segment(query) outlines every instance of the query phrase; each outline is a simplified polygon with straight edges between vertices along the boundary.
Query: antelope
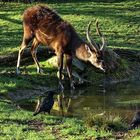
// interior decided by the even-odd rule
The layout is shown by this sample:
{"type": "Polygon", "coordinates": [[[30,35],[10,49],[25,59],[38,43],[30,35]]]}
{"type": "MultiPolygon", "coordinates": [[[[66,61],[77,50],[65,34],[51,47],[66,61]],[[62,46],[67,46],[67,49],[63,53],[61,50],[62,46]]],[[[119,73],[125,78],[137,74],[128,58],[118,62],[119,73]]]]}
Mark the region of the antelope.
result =
{"type": "Polygon", "coordinates": [[[105,72],[105,67],[103,59],[103,53],[105,45],[106,45],[104,37],[101,33],[98,27],[98,22],[96,22],[96,28],[99,35],[102,39],[102,44],[100,47],[94,40],[94,39],[91,40],[89,33],[91,24],[92,22],[89,23],[87,27],[86,35],[87,37],[88,43],[87,43],[81,39],[76,31],[71,24],[64,20],[53,10],[46,6],[37,5],[29,8],[24,11],[23,16],[23,29],[24,31],[22,43],[19,50],[17,64],[16,73],[20,75],[20,71],[19,69],[20,65],[21,55],[23,51],[32,40],[31,51],[32,57],[35,63],[37,68],[37,72],[41,74],[42,70],[36,56],[38,45],[42,44],[53,50],[57,56],[59,77],[59,88],[64,89],[62,82],[63,56],[64,58],[64,54],[66,58],[66,67],[68,75],[70,82],[70,87],[74,89],[74,82],[72,78],[72,61],[73,57],[76,57],[81,60],[86,62],[86,61],[90,62],[93,66],[105,72]]]}

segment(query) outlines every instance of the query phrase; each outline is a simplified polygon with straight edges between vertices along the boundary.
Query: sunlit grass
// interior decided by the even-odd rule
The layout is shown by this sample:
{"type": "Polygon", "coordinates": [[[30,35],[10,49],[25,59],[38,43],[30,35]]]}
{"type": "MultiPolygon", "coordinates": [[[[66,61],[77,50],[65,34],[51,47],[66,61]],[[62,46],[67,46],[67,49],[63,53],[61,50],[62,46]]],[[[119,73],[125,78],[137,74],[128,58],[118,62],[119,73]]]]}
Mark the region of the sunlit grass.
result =
{"type": "MultiPolygon", "coordinates": [[[[139,49],[140,28],[139,24],[140,20],[139,16],[140,14],[139,6],[140,8],[140,2],[137,0],[133,1],[127,1],[116,3],[107,3],[99,2],[101,3],[95,2],[79,2],[78,5],[73,2],[69,3],[60,3],[48,4],[51,8],[55,9],[61,16],[64,19],[71,23],[79,33],[82,38],[85,39],[85,33],[86,27],[89,21],[91,20],[95,21],[98,17],[100,23],[101,29],[104,34],[105,35],[107,40],[110,47],[114,47],[134,49],[139,49]]],[[[22,38],[23,31],[22,28],[22,14],[25,9],[34,5],[36,5],[36,3],[30,4],[32,5],[27,4],[15,3],[9,3],[5,8],[1,7],[0,8],[0,25],[1,23],[0,38],[1,43],[0,46],[0,55],[3,54],[7,54],[15,51],[19,48],[22,38]]],[[[95,25],[93,25],[92,28],[93,29],[92,34],[92,36],[93,34],[95,39],[99,40],[97,35],[95,33],[95,25]]]]}
{"type": "MultiPolygon", "coordinates": [[[[51,3],[47,5],[52,8],[56,10],[64,20],[66,20],[72,24],[75,28],[82,38],[86,40],[85,33],[88,22],[91,20],[95,21],[98,17],[100,23],[100,27],[106,38],[109,46],[112,48],[116,47],[134,49],[139,49],[140,28],[139,24],[140,18],[137,17],[140,15],[140,9],[139,11],[140,3],[138,0],[133,1],[117,2],[110,3],[106,2],[92,2],[88,1],[86,2],[82,1],[77,3],[73,2],[67,3],[51,3]]],[[[0,7],[0,23],[1,27],[0,34],[0,55],[5,55],[14,52],[18,50],[21,42],[23,34],[22,23],[22,14],[25,9],[32,6],[38,3],[27,4],[19,3],[9,3],[4,7],[0,7]]],[[[5,67],[0,68],[0,72],[3,73],[2,70],[6,69],[5,73],[1,74],[0,85],[0,92],[6,92],[22,88],[32,88],[36,85],[55,85],[57,81],[49,83],[52,79],[56,79],[56,74],[57,70],[52,65],[45,61],[41,63],[45,74],[43,75],[36,74],[36,67],[33,61],[33,65],[26,66],[21,68],[22,76],[15,76],[15,67],[3,68],[5,67]],[[10,74],[5,75],[9,70],[10,74]]],[[[112,74],[112,77],[120,77],[126,78],[127,76],[125,70],[129,68],[129,64],[124,60],[122,60],[122,64],[118,71],[112,74]]],[[[92,68],[88,68],[87,72],[95,76],[85,75],[89,80],[93,81],[97,79],[101,79],[104,78],[104,74],[94,74],[96,73],[92,68]]],[[[99,41],[99,37],[95,34],[95,26],[93,23],[91,35],[94,35],[94,38],[99,41]]]]}
{"type": "MultiPolygon", "coordinates": [[[[67,139],[73,140],[78,139],[82,140],[87,139],[94,139],[100,137],[108,137],[112,136],[112,132],[105,129],[110,124],[115,126],[117,130],[121,129],[126,127],[125,123],[118,117],[114,119],[108,118],[98,119],[93,116],[89,119],[87,123],[82,120],[78,118],[70,118],[54,116],[40,115],[36,117],[33,117],[33,112],[23,110],[16,108],[13,104],[0,103],[0,139],[8,140],[13,139],[44,140],[48,139],[49,140],[62,138],[67,139]],[[31,126],[27,123],[32,120],[37,120],[41,121],[46,124],[41,131],[36,131],[34,127],[31,126]],[[92,124],[92,128],[87,125],[88,124],[98,120],[100,123],[96,124],[96,126],[92,124]],[[97,129],[100,125],[101,129],[97,129]]],[[[128,1],[115,3],[91,2],[84,2],[59,3],[49,4],[49,6],[56,10],[63,18],[72,24],[79,33],[82,38],[86,40],[85,33],[86,28],[89,21],[99,19],[101,29],[105,36],[107,40],[109,47],[115,48],[117,47],[125,49],[139,49],[140,41],[139,43],[140,33],[140,25],[139,27],[140,19],[139,17],[140,13],[139,6],[140,8],[140,2],[137,0],[132,1],[128,1]]],[[[15,67],[0,67],[0,93],[8,93],[14,91],[18,89],[33,89],[39,86],[51,87],[58,85],[58,80],[56,76],[57,69],[48,63],[48,62],[44,61],[41,64],[45,73],[44,75],[36,74],[36,66],[33,64],[25,67],[21,67],[21,75],[19,76],[15,75],[15,67]]],[[[0,55],[6,55],[10,53],[14,52],[18,50],[21,42],[23,33],[22,26],[22,14],[24,10],[28,7],[35,5],[35,3],[31,4],[31,5],[19,3],[9,3],[4,7],[0,7],[0,55]]],[[[93,23],[92,30],[92,34],[96,40],[100,40],[95,32],[95,26],[93,23]]],[[[139,129],[135,131],[132,136],[136,139],[139,137],[139,129]]],[[[102,78],[104,76],[103,74],[97,75],[93,74],[94,76],[94,80],[102,78]]],[[[128,67],[128,63],[122,63],[125,65],[121,69],[128,67]]],[[[95,73],[94,70],[89,69],[89,73],[95,73]]],[[[128,102],[124,102],[122,103],[128,104],[128,102]]]]}
{"type": "Polygon", "coordinates": [[[97,135],[97,132],[93,129],[91,129],[86,127],[81,119],[80,120],[76,118],[69,118],[58,116],[39,115],[35,117],[33,117],[33,112],[27,111],[22,110],[15,107],[15,106],[11,104],[1,103],[0,101],[0,107],[1,105],[0,112],[1,110],[0,119],[0,124],[1,122],[0,131],[0,138],[3,139],[18,139],[41,140],[47,140],[59,138],[70,139],[82,139],[91,138],[89,137],[95,138],[99,136],[101,137],[106,136],[106,137],[111,135],[111,133],[104,131],[106,130],[100,130],[97,135]],[[38,123],[38,122],[41,124],[36,125],[31,122],[38,123]]]}

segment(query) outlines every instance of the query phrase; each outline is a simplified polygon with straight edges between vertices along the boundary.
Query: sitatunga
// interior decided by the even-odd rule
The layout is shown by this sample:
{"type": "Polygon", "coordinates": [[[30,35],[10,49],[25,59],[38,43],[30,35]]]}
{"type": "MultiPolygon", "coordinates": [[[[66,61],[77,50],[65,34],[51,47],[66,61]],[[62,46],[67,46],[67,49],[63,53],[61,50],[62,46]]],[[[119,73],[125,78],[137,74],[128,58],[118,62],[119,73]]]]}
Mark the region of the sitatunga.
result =
{"type": "Polygon", "coordinates": [[[35,116],[40,113],[42,112],[46,113],[46,111],[49,115],[54,103],[54,99],[53,98],[54,92],[49,92],[47,96],[47,98],[46,96],[40,104],[39,107],[35,113],[33,115],[35,116]]]}

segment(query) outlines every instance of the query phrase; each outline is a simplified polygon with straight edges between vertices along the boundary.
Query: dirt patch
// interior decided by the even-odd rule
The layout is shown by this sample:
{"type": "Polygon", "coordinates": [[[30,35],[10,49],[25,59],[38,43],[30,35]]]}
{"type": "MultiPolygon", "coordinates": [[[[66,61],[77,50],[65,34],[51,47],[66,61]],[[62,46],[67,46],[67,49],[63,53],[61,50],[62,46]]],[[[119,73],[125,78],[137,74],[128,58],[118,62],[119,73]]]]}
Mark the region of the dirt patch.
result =
{"type": "Polygon", "coordinates": [[[43,121],[37,120],[31,120],[27,122],[28,128],[25,128],[22,130],[23,132],[28,131],[34,131],[32,130],[36,131],[40,131],[44,130],[44,129],[46,125],[43,121]]]}
{"type": "Polygon", "coordinates": [[[46,94],[47,94],[47,92],[51,91],[55,91],[58,89],[54,89],[47,87],[37,86],[39,87],[37,87],[34,89],[27,89],[29,90],[24,89],[20,90],[16,90],[15,92],[9,92],[8,95],[11,101],[12,100],[16,102],[23,100],[30,99],[34,97],[37,97],[42,96],[46,94]]]}

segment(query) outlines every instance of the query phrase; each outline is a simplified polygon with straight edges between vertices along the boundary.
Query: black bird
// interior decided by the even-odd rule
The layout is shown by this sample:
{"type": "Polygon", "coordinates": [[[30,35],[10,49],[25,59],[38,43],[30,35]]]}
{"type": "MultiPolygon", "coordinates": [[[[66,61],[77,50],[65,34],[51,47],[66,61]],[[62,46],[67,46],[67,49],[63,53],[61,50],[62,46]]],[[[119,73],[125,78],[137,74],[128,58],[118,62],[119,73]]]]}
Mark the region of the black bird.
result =
{"type": "Polygon", "coordinates": [[[33,115],[35,116],[40,113],[43,112],[45,113],[46,111],[49,115],[50,113],[51,108],[52,109],[54,103],[54,99],[53,98],[54,92],[49,92],[47,96],[47,97],[44,98],[42,102],[42,104],[41,102],[38,109],[33,115]]]}
{"type": "Polygon", "coordinates": [[[140,111],[137,111],[132,120],[132,121],[130,125],[131,125],[130,128],[131,129],[133,129],[139,126],[137,125],[140,125],[140,111]]]}

